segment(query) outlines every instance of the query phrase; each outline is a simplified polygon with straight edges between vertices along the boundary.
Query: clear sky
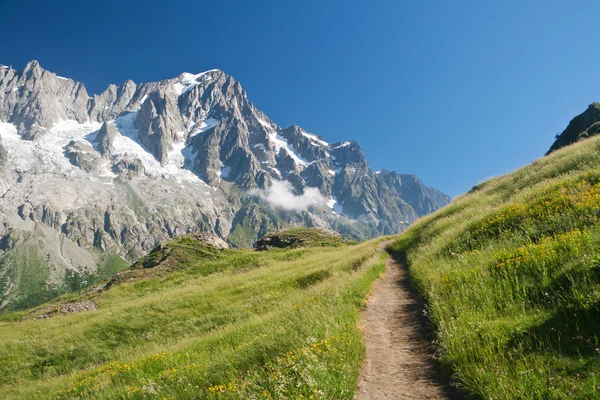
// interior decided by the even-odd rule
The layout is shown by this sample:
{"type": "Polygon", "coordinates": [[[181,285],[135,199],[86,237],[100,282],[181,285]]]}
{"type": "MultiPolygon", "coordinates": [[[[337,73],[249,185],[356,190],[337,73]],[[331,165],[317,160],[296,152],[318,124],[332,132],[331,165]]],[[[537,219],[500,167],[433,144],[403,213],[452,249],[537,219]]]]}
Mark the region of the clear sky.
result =
{"type": "Polygon", "coordinates": [[[194,73],[218,67],[239,80],[254,103],[282,127],[294,123],[331,141],[357,140],[374,170],[385,168],[418,175],[423,181],[453,196],[465,192],[481,180],[513,170],[543,155],[568,122],[594,101],[600,101],[600,53],[598,49],[600,6],[598,1],[489,0],[297,1],[276,0],[246,1],[156,1],[0,1],[0,62],[21,69],[29,59],[38,59],[44,68],[85,83],[90,93],[99,93],[110,83],[120,83],[129,78],[139,83],[174,77],[185,71],[194,73]]]}

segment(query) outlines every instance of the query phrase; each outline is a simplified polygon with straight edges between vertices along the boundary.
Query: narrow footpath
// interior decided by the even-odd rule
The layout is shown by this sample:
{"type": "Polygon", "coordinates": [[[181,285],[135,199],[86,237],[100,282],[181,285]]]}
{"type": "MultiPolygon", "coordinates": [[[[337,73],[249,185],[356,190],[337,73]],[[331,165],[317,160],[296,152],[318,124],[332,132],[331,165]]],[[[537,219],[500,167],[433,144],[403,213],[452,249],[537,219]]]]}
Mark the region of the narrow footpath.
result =
{"type": "MultiPolygon", "coordinates": [[[[386,270],[382,277],[374,283],[366,308],[362,315],[361,324],[366,346],[366,357],[360,373],[356,400],[398,399],[449,399],[448,388],[441,384],[429,351],[423,309],[409,285],[406,268],[391,257],[388,257],[386,270]]],[[[379,247],[383,250],[390,242],[385,242],[379,247]]]]}

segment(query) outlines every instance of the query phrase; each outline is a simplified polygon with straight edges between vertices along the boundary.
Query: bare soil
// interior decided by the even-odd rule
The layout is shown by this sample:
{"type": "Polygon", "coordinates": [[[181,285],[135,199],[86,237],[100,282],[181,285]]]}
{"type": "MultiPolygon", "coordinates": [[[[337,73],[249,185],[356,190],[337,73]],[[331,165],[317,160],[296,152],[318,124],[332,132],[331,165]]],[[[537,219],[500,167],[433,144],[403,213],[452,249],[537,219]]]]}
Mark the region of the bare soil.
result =
{"type": "MultiPolygon", "coordinates": [[[[426,320],[423,315],[423,307],[409,284],[408,273],[403,265],[390,256],[387,261],[387,268],[381,279],[375,282],[365,310],[362,315],[361,324],[366,346],[366,358],[360,373],[357,393],[355,399],[359,400],[396,399],[447,399],[452,398],[450,389],[438,372],[431,351],[431,346],[426,320]]],[[[380,248],[384,248],[390,243],[385,241],[380,248]]]]}

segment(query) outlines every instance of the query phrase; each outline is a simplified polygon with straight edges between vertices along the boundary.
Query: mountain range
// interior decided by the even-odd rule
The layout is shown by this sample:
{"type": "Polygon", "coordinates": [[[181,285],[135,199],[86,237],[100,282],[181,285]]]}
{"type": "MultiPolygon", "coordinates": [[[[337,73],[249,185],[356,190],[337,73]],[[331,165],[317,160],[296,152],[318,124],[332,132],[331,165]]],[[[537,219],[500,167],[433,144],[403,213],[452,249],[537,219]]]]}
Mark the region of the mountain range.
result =
{"type": "Polygon", "coordinates": [[[317,226],[334,230],[354,240],[399,232],[416,219],[449,203],[450,197],[425,185],[415,176],[384,170],[372,171],[358,144],[352,141],[332,143],[297,126],[281,127],[253,105],[239,82],[219,69],[196,74],[184,73],[172,79],[140,84],[129,80],[118,86],[111,85],[99,95],[90,96],[83,84],[45,70],[34,60],[20,70],[0,65],[0,310],[36,305],[66,290],[75,290],[118,272],[166,239],[190,232],[213,232],[236,247],[249,247],[266,233],[292,226],[317,226]]]}

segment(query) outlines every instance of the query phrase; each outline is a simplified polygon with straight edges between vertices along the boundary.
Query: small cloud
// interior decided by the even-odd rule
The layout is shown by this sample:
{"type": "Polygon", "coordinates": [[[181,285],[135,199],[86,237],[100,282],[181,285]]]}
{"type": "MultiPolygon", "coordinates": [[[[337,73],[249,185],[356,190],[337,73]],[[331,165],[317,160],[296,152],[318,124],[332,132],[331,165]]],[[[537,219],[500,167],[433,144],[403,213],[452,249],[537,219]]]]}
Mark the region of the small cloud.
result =
{"type": "Polygon", "coordinates": [[[299,195],[295,195],[293,191],[293,187],[291,183],[287,181],[273,181],[271,186],[263,190],[254,190],[250,192],[250,194],[256,195],[262,199],[275,207],[287,210],[292,210],[299,211],[306,210],[309,206],[316,205],[327,205],[327,200],[320,192],[317,188],[305,188],[303,194],[299,195]]]}

